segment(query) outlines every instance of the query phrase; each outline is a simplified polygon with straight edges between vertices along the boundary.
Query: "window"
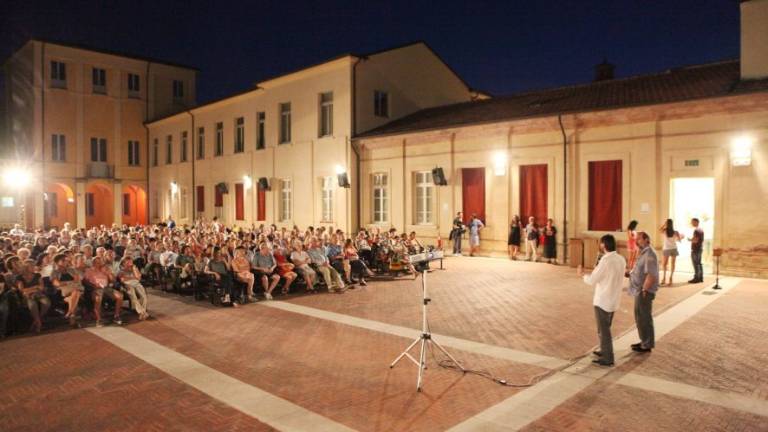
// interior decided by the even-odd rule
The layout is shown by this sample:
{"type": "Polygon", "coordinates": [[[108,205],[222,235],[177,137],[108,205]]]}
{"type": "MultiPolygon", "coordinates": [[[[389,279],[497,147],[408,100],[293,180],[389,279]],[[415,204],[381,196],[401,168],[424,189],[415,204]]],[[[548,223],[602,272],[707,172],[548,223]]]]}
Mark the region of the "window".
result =
{"type": "Polygon", "coordinates": [[[388,176],[384,173],[377,173],[373,175],[373,223],[383,223],[388,221],[388,176]]]}
{"type": "Polygon", "coordinates": [[[138,97],[140,90],[140,79],[138,74],[128,73],[128,89],[129,97],[138,97]]]}
{"type": "Polygon", "coordinates": [[[104,138],[91,138],[91,162],[107,162],[107,140],[104,138]]]}
{"type": "Polygon", "coordinates": [[[173,161],[172,154],[172,148],[173,150],[172,143],[172,135],[168,135],[166,141],[166,164],[172,164],[172,159],[173,161]]]}
{"type": "Polygon", "coordinates": [[[52,161],[65,162],[66,160],[66,143],[65,136],[60,134],[52,134],[52,161]]]}
{"type": "Polygon", "coordinates": [[[184,85],[183,81],[177,80],[173,80],[173,99],[178,100],[179,100],[184,98],[184,85]]]}
{"type": "Polygon", "coordinates": [[[188,158],[188,152],[187,150],[188,146],[187,141],[188,143],[188,133],[187,131],[183,131],[181,135],[180,150],[180,162],[187,162],[188,158]]]}
{"type": "Polygon", "coordinates": [[[66,88],[66,64],[62,62],[55,61],[51,61],[51,87],[60,88],[66,88]]]}
{"type": "Polygon", "coordinates": [[[240,153],[244,151],[244,117],[238,117],[235,122],[235,132],[234,153],[240,153]]]}
{"type": "Polygon", "coordinates": [[[139,141],[129,140],[128,143],[128,166],[140,166],[139,151],[139,141]]]}
{"type": "Polygon", "coordinates": [[[374,112],[375,116],[382,117],[389,117],[389,106],[388,93],[383,91],[376,90],[374,93],[374,112]]]}
{"type": "Polygon", "coordinates": [[[86,193],[86,216],[94,216],[95,214],[95,209],[94,194],[92,193],[86,193]]]}
{"type": "Polygon", "coordinates": [[[622,160],[608,160],[606,161],[589,161],[588,166],[588,229],[592,231],[619,231],[622,227],[622,160]]]}
{"type": "Polygon", "coordinates": [[[321,216],[323,222],[331,222],[333,219],[333,209],[334,201],[333,197],[334,191],[334,182],[335,178],[331,176],[322,178],[322,209],[321,216]]]}
{"type": "Polygon", "coordinates": [[[187,188],[180,188],[180,195],[179,212],[179,216],[182,220],[187,218],[187,188]]]}
{"type": "Polygon", "coordinates": [[[257,112],[257,126],[256,149],[263,149],[266,147],[265,138],[265,112],[257,112]]]}
{"type": "Polygon", "coordinates": [[[12,197],[2,197],[0,200],[0,205],[4,208],[14,207],[14,198],[12,197]]]}
{"type": "Polygon", "coordinates": [[[241,221],[245,219],[244,194],[244,185],[241,183],[235,183],[235,219],[241,221]]]}
{"type": "Polygon", "coordinates": [[[282,103],[279,105],[280,115],[280,129],[279,142],[280,144],[289,143],[291,140],[291,103],[290,102],[286,103],[282,103]]]}
{"type": "Polygon", "coordinates": [[[433,224],[433,194],[434,188],[431,171],[415,172],[415,197],[416,201],[415,210],[415,224],[420,225],[433,224]]]}
{"type": "Polygon", "coordinates": [[[262,221],[266,220],[266,189],[259,187],[257,189],[257,220],[262,221]]]}
{"type": "Polygon", "coordinates": [[[123,196],[123,215],[125,216],[129,216],[130,214],[130,194],[128,193],[124,193],[123,196]]]}
{"type": "Polygon", "coordinates": [[[281,182],[281,196],[280,217],[281,221],[288,221],[292,220],[292,184],[290,179],[283,179],[281,182]]]}
{"type": "Polygon", "coordinates": [[[216,129],[215,152],[215,156],[222,156],[223,152],[223,123],[220,122],[216,124],[216,129]]]}
{"type": "Polygon", "coordinates": [[[197,152],[197,159],[204,159],[205,149],[205,131],[204,127],[199,127],[198,129],[197,152]]]}
{"type": "Polygon", "coordinates": [[[153,155],[152,162],[153,166],[158,166],[159,160],[159,142],[157,138],[155,138],[153,142],[153,155]]]}
{"type": "Polygon", "coordinates": [[[58,200],[57,193],[53,192],[45,192],[45,197],[47,208],[47,212],[49,217],[58,217],[58,200]]]}
{"type": "Polygon", "coordinates": [[[106,72],[104,69],[96,68],[92,68],[92,86],[93,93],[102,94],[106,94],[106,72]]]}
{"type": "Polygon", "coordinates": [[[203,185],[198,185],[196,193],[197,194],[196,199],[196,208],[198,216],[202,216],[205,210],[205,189],[203,185]]]}
{"type": "Polygon", "coordinates": [[[327,92],[319,94],[319,137],[330,136],[333,132],[333,92],[327,92]]]}

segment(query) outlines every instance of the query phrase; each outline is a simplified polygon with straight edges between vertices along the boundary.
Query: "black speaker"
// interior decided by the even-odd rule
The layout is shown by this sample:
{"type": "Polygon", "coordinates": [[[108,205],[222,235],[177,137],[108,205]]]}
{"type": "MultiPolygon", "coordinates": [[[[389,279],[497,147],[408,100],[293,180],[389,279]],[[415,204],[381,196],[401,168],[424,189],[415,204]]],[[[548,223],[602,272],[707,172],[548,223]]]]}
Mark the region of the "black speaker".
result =
{"type": "Polygon", "coordinates": [[[270,189],[268,178],[264,177],[260,177],[258,180],[258,188],[266,191],[269,191],[270,189]]]}
{"type": "Polygon", "coordinates": [[[352,187],[351,186],[348,177],[347,173],[345,172],[346,173],[341,173],[337,175],[338,183],[339,187],[346,188],[352,187]]]}
{"type": "Polygon", "coordinates": [[[228,194],[228,185],[222,181],[215,186],[218,193],[223,194],[228,194]]]}
{"type": "Polygon", "coordinates": [[[438,186],[443,186],[448,184],[446,179],[444,175],[443,169],[441,167],[437,167],[432,170],[432,173],[433,183],[438,186]]]}

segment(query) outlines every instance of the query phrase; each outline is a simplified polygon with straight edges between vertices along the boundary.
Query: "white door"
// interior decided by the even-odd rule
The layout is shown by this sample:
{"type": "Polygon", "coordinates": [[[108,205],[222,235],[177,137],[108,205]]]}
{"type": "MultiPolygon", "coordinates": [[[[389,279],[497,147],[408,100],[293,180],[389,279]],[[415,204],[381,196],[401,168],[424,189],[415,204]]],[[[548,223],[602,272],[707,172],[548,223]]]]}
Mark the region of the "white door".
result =
{"type": "Polygon", "coordinates": [[[715,199],[714,178],[708,177],[706,178],[675,178],[671,180],[670,201],[670,217],[674,220],[675,228],[685,239],[678,245],[680,255],[677,260],[677,269],[689,272],[693,271],[690,259],[690,250],[691,244],[688,240],[692,235],[693,229],[690,223],[692,218],[699,218],[700,226],[704,231],[705,240],[703,246],[703,262],[705,267],[710,267],[707,271],[711,271],[711,253],[714,230],[714,203],[715,199]]]}

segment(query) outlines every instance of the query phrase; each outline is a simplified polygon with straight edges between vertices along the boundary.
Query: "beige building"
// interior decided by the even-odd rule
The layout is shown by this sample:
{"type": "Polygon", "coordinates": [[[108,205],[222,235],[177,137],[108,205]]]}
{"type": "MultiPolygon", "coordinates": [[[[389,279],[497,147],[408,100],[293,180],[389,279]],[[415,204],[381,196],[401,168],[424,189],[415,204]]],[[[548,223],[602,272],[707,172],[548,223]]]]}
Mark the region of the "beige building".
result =
{"type": "Polygon", "coordinates": [[[311,67],[260,82],[251,90],[148,123],[151,150],[150,187],[151,221],[158,221],[171,216],[179,223],[191,223],[194,218],[219,218],[228,224],[245,225],[268,223],[291,226],[327,225],[349,230],[358,226],[357,200],[359,184],[358,156],[351,140],[354,135],[426,108],[468,101],[478,96],[425,44],[421,42],[366,55],[344,55],[311,67]],[[339,173],[345,173],[350,187],[341,187],[339,173]]]}
{"type": "MultiPolygon", "coordinates": [[[[535,217],[541,225],[550,217],[558,229],[558,258],[564,258],[566,243],[573,248],[571,260],[589,266],[595,262],[597,238],[606,233],[617,233],[619,240],[627,239],[624,231],[631,220],[638,220],[640,229],[649,231],[657,247],[661,247],[659,228],[668,217],[673,219],[681,233],[690,235],[689,219],[699,217],[706,234],[705,259],[711,264],[712,248],[724,248],[721,270],[731,274],[768,276],[768,225],[762,210],[768,206],[768,0],[742,2],[742,53],[738,60],[674,69],[651,75],[612,80],[611,65],[599,65],[594,83],[428,109],[359,135],[354,141],[361,156],[361,223],[417,231],[423,238],[447,238],[455,212],[476,213],[486,222],[481,237],[484,251],[505,251],[512,216],[535,217]],[[440,166],[447,177],[447,186],[435,186],[431,170],[440,166]]],[[[678,268],[690,268],[687,242],[682,242],[678,268]]]]}
{"type": "Polygon", "coordinates": [[[66,222],[79,227],[116,223],[141,223],[147,221],[147,131],[144,124],[147,120],[191,107],[195,101],[196,69],[153,60],[48,41],[30,40],[4,62],[5,93],[4,97],[5,131],[2,141],[5,171],[24,173],[7,179],[1,187],[2,201],[0,220],[7,222],[18,220],[24,205],[25,221],[29,227],[61,227],[66,222]],[[20,177],[29,177],[27,186],[19,184],[20,177]]]}

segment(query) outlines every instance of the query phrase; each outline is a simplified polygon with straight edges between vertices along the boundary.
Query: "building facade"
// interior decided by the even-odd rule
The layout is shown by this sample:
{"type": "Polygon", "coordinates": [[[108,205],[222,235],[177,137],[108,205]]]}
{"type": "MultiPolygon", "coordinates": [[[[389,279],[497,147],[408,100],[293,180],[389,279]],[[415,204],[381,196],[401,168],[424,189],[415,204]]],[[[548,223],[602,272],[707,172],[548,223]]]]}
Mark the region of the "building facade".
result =
{"type": "Polygon", "coordinates": [[[196,70],[187,67],[88,48],[31,39],[4,63],[5,93],[5,131],[3,139],[4,169],[22,173],[29,178],[29,184],[20,184],[12,178],[2,184],[3,205],[0,216],[5,221],[17,221],[23,211],[27,227],[61,227],[65,223],[81,227],[117,223],[147,223],[147,131],[144,124],[147,120],[191,107],[195,102],[196,70]]]}
{"type": "Polygon", "coordinates": [[[355,134],[371,129],[425,108],[469,101],[477,97],[459,77],[455,75],[429,47],[420,42],[371,54],[341,56],[315,66],[260,82],[254,89],[149,123],[150,145],[150,205],[152,222],[171,217],[181,223],[190,223],[196,218],[218,218],[228,224],[247,226],[271,222],[281,226],[328,225],[351,231],[358,226],[359,157],[351,141],[355,134]],[[343,187],[338,175],[346,176],[348,187],[343,187]]]}

